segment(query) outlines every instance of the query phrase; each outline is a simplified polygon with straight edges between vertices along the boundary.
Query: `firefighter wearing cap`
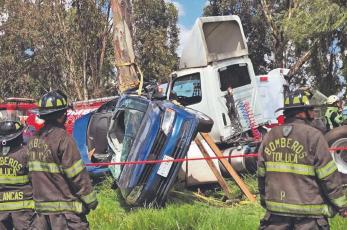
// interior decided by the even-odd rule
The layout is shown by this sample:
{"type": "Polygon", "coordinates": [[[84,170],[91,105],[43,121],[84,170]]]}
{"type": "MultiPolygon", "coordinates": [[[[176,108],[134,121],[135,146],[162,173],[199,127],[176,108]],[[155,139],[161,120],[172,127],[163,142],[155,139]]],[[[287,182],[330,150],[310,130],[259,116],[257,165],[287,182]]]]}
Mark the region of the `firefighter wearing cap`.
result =
{"type": "Polygon", "coordinates": [[[22,145],[23,141],[23,126],[19,122],[7,120],[0,122],[0,229],[12,229],[14,228],[18,230],[29,229],[34,213],[34,202],[32,199],[32,188],[29,182],[27,165],[28,157],[27,149],[22,145]]]}
{"type": "Polygon", "coordinates": [[[87,171],[81,159],[80,154],[74,141],[66,132],[64,126],[67,116],[68,105],[66,96],[62,93],[58,91],[53,91],[44,95],[38,102],[39,112],[39,117],[45,121],[44,125],[34,138],[30,140],[28,145],[29,153],[29,168],[33,189],[33,196],[37,215],[34,221],[34,229],[90,229],[86,217],[90,210],[95,209],[98,203],[87,171]]]}
{"type": "Polygon", "coordinates": [[[279,109],[284,109],[285,122],[284,125],[273,128],[265,137],[260,147],[258,161],[258,182],[261,200],[261,204],[267,211],[264,218],[260,223],[260,229],[329,229],[328,217],[334,216],[337,212],[346,218],[347,214],[347,194],[343,187],[342,178],[329,151],[327,142],[321,132],[309,125],[310,117],[309,110],[313,110],[314,106],[309,104],[308,96],[299,91],[289,94],[285,99],[284,107],[279,109]]]}
{"type": "Polygon", "coordinates": [[[326,103],[328,106],[325,115],[327,131],[337,127],[341,126],[344,120],[343,114],[341,112],[341,102],[337,95],[332,95],[330,96],[329,96],[326,103]]]}

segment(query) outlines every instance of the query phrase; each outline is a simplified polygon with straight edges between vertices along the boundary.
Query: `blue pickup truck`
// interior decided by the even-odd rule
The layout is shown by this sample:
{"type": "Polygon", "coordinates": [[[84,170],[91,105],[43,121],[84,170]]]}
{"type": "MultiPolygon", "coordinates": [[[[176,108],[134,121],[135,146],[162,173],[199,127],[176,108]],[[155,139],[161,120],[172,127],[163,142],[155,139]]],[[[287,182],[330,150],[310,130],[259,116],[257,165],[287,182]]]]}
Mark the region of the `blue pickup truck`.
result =
{"type": "MultiPolygon", "coordinates": [[[[210,132],[214,122],[207,116],[197,111],[177,105],[169,101],[157,100],[151,100],[145,97],[133,95],[124,95],[106,103],[93,113],[84,116],[75,122],[74,135],[83,158],[87,162],[125,162],[134,161],[171,159],[184,158],[192,141],[198,132],[210,132]],[[91,159],[87,154],[93,152],[91,159]]],[[[89,171],[95,174],[105,173],[110,171],[127,203],[136,206],[151,205],[160,206],[164,204],[168,193],[174,182],[182,163],[165,162],[154,164],[117,165],[108,167],[88,167],[89,171]]]]}

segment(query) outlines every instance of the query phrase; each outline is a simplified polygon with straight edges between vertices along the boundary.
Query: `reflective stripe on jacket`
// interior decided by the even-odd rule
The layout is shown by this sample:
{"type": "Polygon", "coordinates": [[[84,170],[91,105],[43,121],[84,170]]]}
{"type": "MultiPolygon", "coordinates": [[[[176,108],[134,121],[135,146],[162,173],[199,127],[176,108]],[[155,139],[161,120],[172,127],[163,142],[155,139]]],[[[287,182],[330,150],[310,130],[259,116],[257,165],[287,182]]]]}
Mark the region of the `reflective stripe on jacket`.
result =
{"type": "Polygon", "coordinates": [[[21,146],[12,150],[5,156],[0,156],[0,212],[5,212],[16,211],[21,210],[34,209],[34,203],[32,199],[32,188],[29,182],[27,160],[28,162],[28,152],[26,147],[21,146]]]}
{"type": "Polygon", "coordinates": [[[30,140],[28,145],[29,151],[29,169],[32,180],[33,188],[33,195],[35,202],[36,210],[41,213],[62,213],[66,212],[81,213],[87,208],[89,204],[96,202],[96,195],[94,191],[87,171],[81,158],[80,154],[74,141],[66,132],[63,127],[57,126],[47,125],[41,131],[39,135],[30,140]]]}
{"type": "Polygon", "coordinates": [[[278,127],[273,128],[266,136],[263,141],[259,151],[258,164],[258,180],[261,199],[261,204],[269,211],[281,215],[322,217],[320,216],[331,217],[338,211],[347,210],[347,193],[343,187],[342,175],[337,171],[336,163],[333,160],[326,141],[321,133],[301,120],[297,119],[278,127]]]}
{"type": "Polygon", "coordinates": [[[327,124],[327,128],[330,130],[334,128],[338,127],[343,123],[344,119],[344,118],[343,114],[339,112],[338,107],[328,107],[326,111],[325,116],[327,124]]]}
{"type": "Polygon", "coordinates": [[[82,213],[83,209],[82,207],[82,203],[78,201],[51,201],[49,202],[36,202],[35,205],[37,211],[42,212],[67,212],[82,213]]]}

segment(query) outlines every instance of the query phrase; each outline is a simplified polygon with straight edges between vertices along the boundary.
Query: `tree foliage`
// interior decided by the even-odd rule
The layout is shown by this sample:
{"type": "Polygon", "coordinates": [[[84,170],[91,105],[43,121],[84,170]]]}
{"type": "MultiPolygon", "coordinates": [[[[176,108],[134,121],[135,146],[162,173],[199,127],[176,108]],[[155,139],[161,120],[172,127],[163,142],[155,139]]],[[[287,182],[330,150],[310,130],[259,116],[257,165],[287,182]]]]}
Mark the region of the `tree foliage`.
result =
{"type": "Polygon", "coordinates": [[[155,79],[164,82],[172,71],[177,68],[178,60],[176,52],[178,45],[178,37],[179,31],[177,25],[177,21],[178,13],[176,7],[171,3],[166,2],[163,0],[133,0],[133,6],[134,38],[135,54],[138,62],[144,74],[146,80],[155,79]]]}
{"type": "Polygon", "coordinates": [[[296,7],[291,10],[291,17],[288,17],[283,23],[285,32],[290,40],[301,49],[310,49],[311,54],[306,67],[306,71],[313,77],[313,83],[326,94],[334,94],[341,90],[342,84],[341,78],[347,78],[345,70],[347,63],[345,49],[347,46],[347,12],[346,3],[343,4],[342,1],[320,0],[312,1],[304,0],[297,2],[296,7]]]}
{"type": "Polygon", "coordinates": [[[1,48],[0,53],[1,83],[1,97],[14,96],[27,96],[36,97],[40,94],[51,89],[60,89],[67,92],[69,96],[75,99],[83,99],[111,93],[113,76],[111,35],[109,25],[109,10],[105,1],[98,1],[98,5],[92,0],[83,0],[70,1],[52,0],[30,1],[12,0],[2,2],[0,10],[3,14],[7,14],[8,18],[2,23],[0,39],[1,48]]]}
{"type": "Polygon", "coordinates": [[[298,3],[297,7],[293,8],[291,12],[291,17],[287,17],[284,22],[285,31],[288,37],[296,42],[303,43],[308,39],[315,39],[318,37],[325,35],[329,35],[329,33],[334,32],[341,29],[345,29],[347,25],[347,14],[346,9],[328,0],[319,0],[315,1],[303,0],[298,3]]]}
{"type": "MultiPolygon", "coordinates": [[[[50,89],[60,89],[66,92],[73,99],[78,100],[110,95],[116,93],[115,83],[117,82],[114,64],[113,33],[110,6],[110,0],[34,0],[30,1],[16,0],[0,0],[0,98],[14,96],[37,97],[50,89]]],[[[126,18],[135,38],[135,46],[137,61],[140,65],[147,79],[153,78],[163,80],[177,65],[176,49],[178,45],[177,10],[173,4],[162,0],[131,1],[126,1],[130,13],[134,16],[126,18]]]]}

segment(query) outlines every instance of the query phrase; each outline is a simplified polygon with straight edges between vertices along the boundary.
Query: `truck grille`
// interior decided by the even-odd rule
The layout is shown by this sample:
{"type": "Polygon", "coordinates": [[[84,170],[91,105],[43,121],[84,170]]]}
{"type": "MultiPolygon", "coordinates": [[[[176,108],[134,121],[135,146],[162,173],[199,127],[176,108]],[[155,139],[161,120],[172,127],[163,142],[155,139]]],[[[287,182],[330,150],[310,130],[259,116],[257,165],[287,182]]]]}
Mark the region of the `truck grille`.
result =
{"type": "MultiPolygon", "coordinates": [[[[189,124],[186,120],[183,125],[181,131],[181,133],[179,141],[178,141],[173,153],[171,156],[172,157],[175,159],[182,158],[185,152],[184,150],[186,146],[186,142],[190,142],[190,140],[188,140],[189,130],[189,124]]],[[[158,197],[164,198],[162,196],[164,195],[167,185],[168,185],[166,179],[171,177],[174,172],[176,167],[180,166],[183,163],[176,163],[174,162],[167,177],[165,178],[161,178],[157,192],[158,197]]]]}
{"type": "MultiPolygon", "coordinates": [[[[154,160],[158,159],[166,140],[166,137],[163,131],[161,130],[160,130],[154,142],[154,145],[152,150],[147,160],[154,160]]],[[[151,172],[155,164],[146,164],[144,168],[143,172],[139,180],[138,185],[141,185],[145,183],[151,172]]]]}

